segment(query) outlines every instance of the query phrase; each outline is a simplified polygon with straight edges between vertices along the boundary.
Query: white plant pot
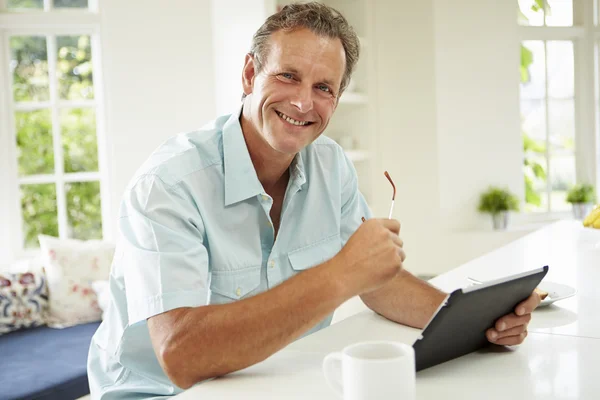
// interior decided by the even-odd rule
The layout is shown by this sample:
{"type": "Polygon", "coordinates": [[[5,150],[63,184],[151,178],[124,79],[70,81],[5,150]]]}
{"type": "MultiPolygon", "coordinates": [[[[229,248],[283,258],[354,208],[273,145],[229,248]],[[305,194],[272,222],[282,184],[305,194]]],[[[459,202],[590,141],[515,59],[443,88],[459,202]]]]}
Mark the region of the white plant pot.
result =
{"type": "Polygon", "coordinates": [[[583,220],[591,211],[593,207],[593,203],[572,203],[573,211],[573,215],[575,219],[579,220],[583,220]]]}
{"type": "Polygon", "coordinates": [[[493,225],[494,230],[504,230],[507,228],[509,220],[509,212],[507,211],[503,211],[492,215],[492,219],[493,225]]]}

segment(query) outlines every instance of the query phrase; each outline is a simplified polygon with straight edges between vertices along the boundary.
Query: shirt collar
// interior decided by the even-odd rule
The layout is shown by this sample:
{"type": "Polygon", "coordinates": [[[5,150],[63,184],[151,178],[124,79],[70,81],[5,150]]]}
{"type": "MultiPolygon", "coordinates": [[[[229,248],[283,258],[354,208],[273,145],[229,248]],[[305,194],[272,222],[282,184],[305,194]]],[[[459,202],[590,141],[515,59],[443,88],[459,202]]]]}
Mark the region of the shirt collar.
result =
{"type": "Polygon", "coordinates": [[[224,178],[225,184],[225,206],[239,202],[260,194],[264,192],[262,185],[259,181],[248,151],[239,120],[241,107],[237,112],[233,113],[223,127],[224,178]]]}
{"type": "MultiPolygon", "coordinates": [[[[224,180],[225,182],[225,207],[233,204],[261,194],[265,192],[263,187],[258,178],[248,150],[239,120],[242,111],[242,107],[239,110],[231,115],[223,127],[224,180]]],[[[290,178],[300,191],[306,182],[306,176],[304,163],[302,155],[304,150],[296,154],[290,166],[290,178]]]]}

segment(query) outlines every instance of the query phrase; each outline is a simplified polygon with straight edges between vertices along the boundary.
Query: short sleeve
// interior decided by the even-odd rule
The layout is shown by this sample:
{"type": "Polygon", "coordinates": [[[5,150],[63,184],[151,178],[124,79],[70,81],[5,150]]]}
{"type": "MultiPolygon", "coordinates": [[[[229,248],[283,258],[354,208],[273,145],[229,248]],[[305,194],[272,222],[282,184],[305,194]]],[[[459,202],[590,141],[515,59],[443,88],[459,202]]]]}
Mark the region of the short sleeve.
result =
{"type": "Polygon", "coordinates": [[[153,175],[147,175],[142,177],[127,191],[122,203],[119,224],[119,238],[122,254],[119,262],[123,272],[130,325],[158,314],[180,307],[193,307],[207,304],[208,284],[208,256],[204,241],[204,228],[200,214],[191,196],[178,186],[169,186],[158,177],[153,175]]]}
{"type": "Polygon", "coordinates": [[[343,247],[362,222],[362,217],[368,219],[372,217],[372,213],[362,193],[359,191],[357,174],[353,164],[344,154],[343,174],[341,210],[340,229],[340,233],[343,247]]]}

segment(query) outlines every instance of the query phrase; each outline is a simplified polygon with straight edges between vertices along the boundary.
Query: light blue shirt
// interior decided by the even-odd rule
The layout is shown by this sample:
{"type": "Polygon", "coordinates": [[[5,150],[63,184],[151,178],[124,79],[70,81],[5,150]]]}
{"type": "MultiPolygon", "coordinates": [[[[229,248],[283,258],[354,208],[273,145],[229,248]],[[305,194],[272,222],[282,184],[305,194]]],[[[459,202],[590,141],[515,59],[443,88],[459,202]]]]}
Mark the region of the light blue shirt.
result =
{"type": "MultiPolygon", "coordinates": [[[[111,301],[104,320],[92,340],[88,360],[88,375],[93,399],[143,399],[176,394],[182,391],[170,381],[160,366],[153,350],[146,321],[150,317],[176,308],[228,303],[247,298],[270,289],[299,273],[334,257],[361,223],[361,217],[370,218],[370,211],[358,188],[355,169],[340,147],[329,138],[321,136],[295,156],[290,168],[290,177],[282,209],[280,227],[275,241],[270,211],[273,202],[260,183],[246,147],[237,112],[217,119],[200,130],[175,136],[159,147],[135,175],[125,192],[119,214],[118,239],[109,282],[111,301]]],[[[311,333],[328,326],[332,320],[330,315],[307,332],[311,333]]]]}

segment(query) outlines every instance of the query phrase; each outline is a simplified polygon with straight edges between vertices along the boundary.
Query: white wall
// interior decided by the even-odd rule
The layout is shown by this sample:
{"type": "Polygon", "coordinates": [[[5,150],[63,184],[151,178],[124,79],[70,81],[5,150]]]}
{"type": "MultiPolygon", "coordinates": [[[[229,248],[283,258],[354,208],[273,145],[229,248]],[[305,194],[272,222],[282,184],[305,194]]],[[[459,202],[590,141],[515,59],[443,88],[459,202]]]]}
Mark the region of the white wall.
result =
{"type": "Polygon", "coordinates": [[[523,158],[519,116],[519,50],[516,19],[515,2],[491,0],[436,0],[434,9],[435,29],[435,55],[436,104],[438,127],[439,168],[441,217],[451,230],[482,228],[482,218],[473,211],[477,205],[479,194],[491,184],[505,186],[522,197],[524,190],[522,171],[523,158]]]}
{"type": "MultiPolygon", "coordinates": [[[[421,274],[441,273],[525,234],[526,230],[506,233],[489,232],[489,220],[475,211],[479,195],[489,184],[503,185],[520,195],[524,192],[521,171],[522,154],[519,123],[518,88],[518,48],[515,2],[491,0],[426,0],[422,1],[400,0],[393,2],[382,1],[374,3],[375,48],[377,71],[377,107],[379,170],[389,170],[398,187],[397,205],[394,216],[402,222],[402,232],[408,255],[406,266],[410,271],[421,274]]],[[[377,215],[388,215],[390,188],[385,180],[376,180],[373,207],[377,215]]]]}
{"type": "Polygon", "coordinates": [[[173,0],[168,2],[157,0],[103,0],[101,4],[102,51],[105,91],[108,168],[110,176],[110,196],[112,220],[115,220],[123,190],[136,170],[156,147],[169,137],[179,132],[196,129],[215,117],[210,0],[173,0]]]}
{"type": "Polygon", "coordinates": [[[393,2],[377,2],[374,12],[374,40],[371,46],[375,59],[377,74],[375,93],[378,145],[375,170],[381,172],[373,183],[375,196],[371,202],[374,213],[379,216],[387,216],[391,197],[391,187],[381,174],[387,169],[398,187],[394,217],[402,222],[402,233],[408,256],[406,263],[407,269],[421,273],[430,262],[428,255],[431,251],[430,246],[438,235],[439,207],[438,148],[436,114],[435,60],[433,6],[431,1],[400,0],[393,2]]]}
{"type": "Polygon", "coordinates": [[[264,21],[275,9],[275,0],[212,0],[212,21],[219,21],[214,23],[212,33],[215,95],[214,99],[217,114],[219,115],[231,113],[234,108],[239,106],[242,93],[242,83],[241,76],[244,63],[244,59],[250,48],[251,40],[254,34],[264,21]]]}

